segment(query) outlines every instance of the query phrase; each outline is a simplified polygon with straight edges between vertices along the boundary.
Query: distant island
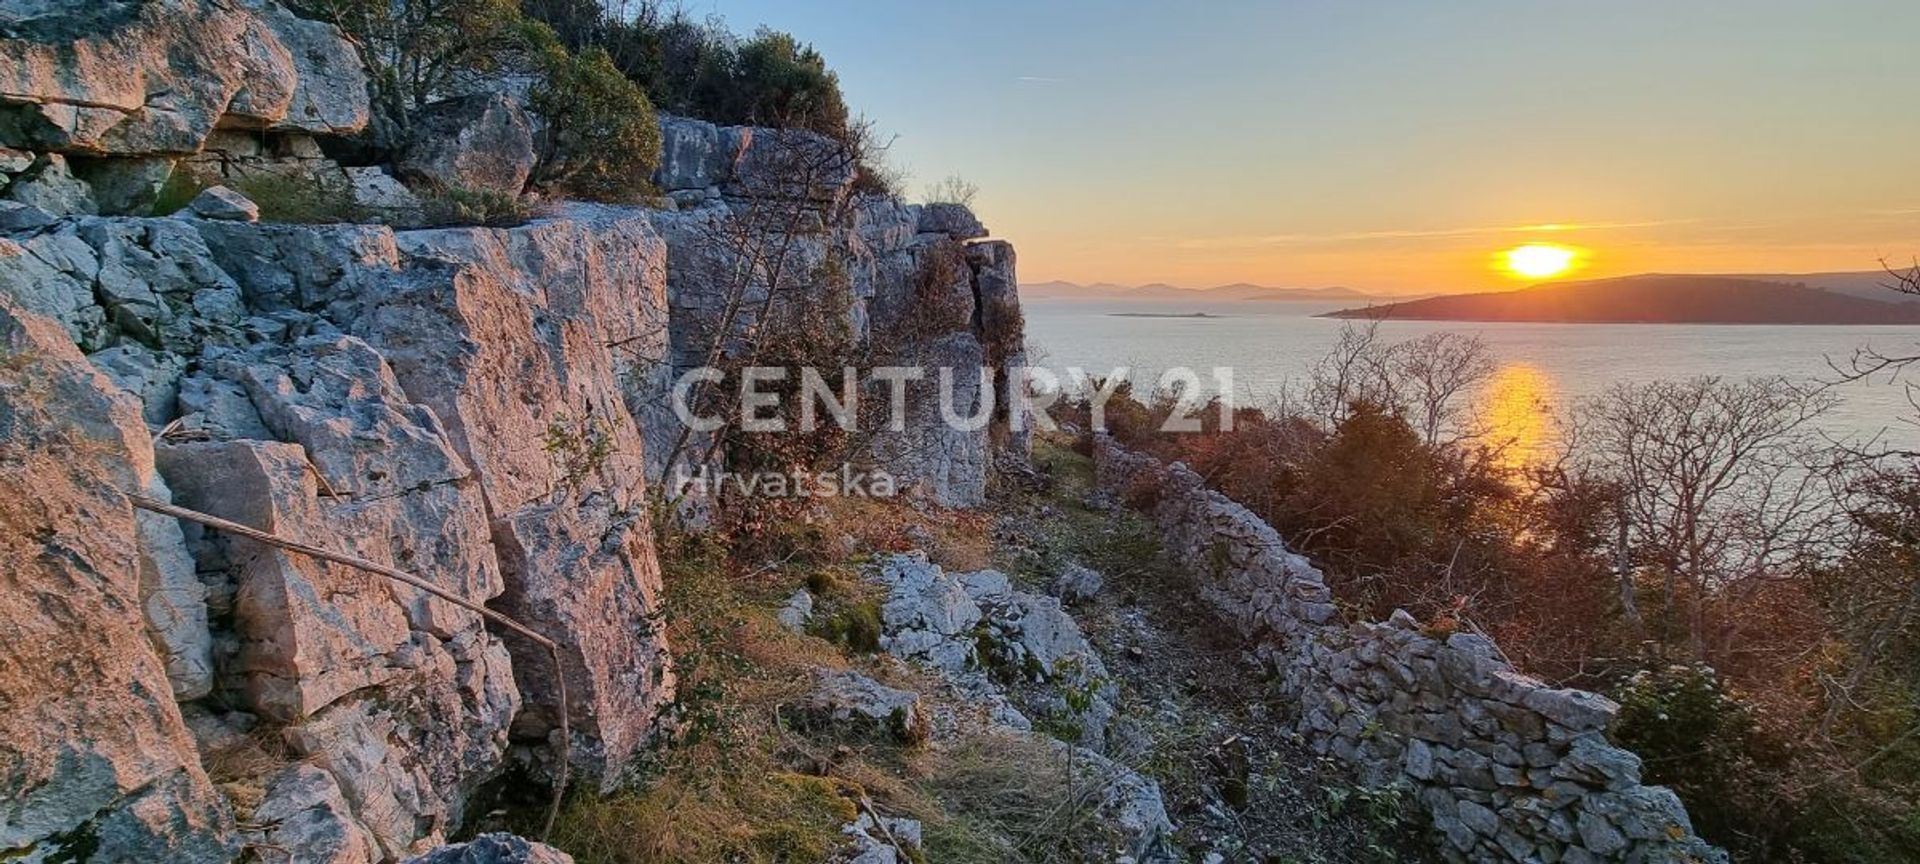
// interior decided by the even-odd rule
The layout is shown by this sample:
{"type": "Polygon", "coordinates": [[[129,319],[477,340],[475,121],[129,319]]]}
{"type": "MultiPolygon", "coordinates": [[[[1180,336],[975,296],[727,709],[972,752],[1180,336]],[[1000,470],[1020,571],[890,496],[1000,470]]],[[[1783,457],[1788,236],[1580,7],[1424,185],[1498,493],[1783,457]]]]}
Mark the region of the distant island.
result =
{"type": "Polygon", "coordinates": [[[1869,299],[1863,290],[1846,291],[1750,277],[1649,274],[1635,276],[1546,284],[1515,291],[1452,295],[1344,309],[1319,316],[1331,318],[1498,322],[1582,323],[1669,323],[1822,325],[1920,324],[1920,304],[1891,291],[1882,291],[1886,299],[1869,299]]]}
{"type": "Polygon", "coordinates": [[[1288,288],[1239,283],[1208,288],[1183,288],[1163,283],[1131,286],[1108,283],[1083,284],[1060,281],[1021,284],[1020,290],[1024,300],[1095,300],[1217,302],[1360,302],[1384,299],[1379,296],[1344,287],[1288,288]]]}
{"type": "Polygon", "coordinates": [[[1108,313],[1109,317],[1171,319],[1211,319],[1229,317],[1222,315],[1217,315],[1203,312],[1177,313],[1127,312],[1108,313]]]}

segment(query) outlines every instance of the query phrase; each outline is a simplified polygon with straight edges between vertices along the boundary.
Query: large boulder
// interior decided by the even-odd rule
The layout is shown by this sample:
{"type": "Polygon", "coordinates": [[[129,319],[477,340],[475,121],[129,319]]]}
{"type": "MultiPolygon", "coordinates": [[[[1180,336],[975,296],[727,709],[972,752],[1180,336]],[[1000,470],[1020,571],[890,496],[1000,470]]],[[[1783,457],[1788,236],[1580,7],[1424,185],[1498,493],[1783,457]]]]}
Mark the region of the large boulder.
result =
{"type": "Polygon", "coordinates": [[[203,191],[189,203],[188,209],[192,214],[201,218],[229,221],[253,222],[259,219],[259,208],[257,204],[239,193],[224,186],[214,186],[203,191]]]}
{"type": "Polygon", "coordinates": [[[957,203],[935,202],[924,205],[920,210],[917,228],[918,232],[942,234],[956,240],[970,240],[987,236],[988,231],[967,205],[957,203]]]}
{"type": "Polygon", "coordinates": [[[808,699],[800,722],[827,727],[837,736],[916,744],[923,742],[929,735],[929,716],[918,693],[890,687],[857,672],[822,670],[816,673],[815,689],[808,699]]]}
{"type": "Polygon", "coordinates": [[[396,166],[404,177],[430,186],[517,195],[523,190],[537,161],[532,126],[521,106],[499,93],[482,93],[440,101],[427,107],[414,118],[413,141],[396,166]]]}
{"type": "Polygon", "coordinates": [[[267,128],[345,135],[364,127],[368,119],[366,75],[354,49],[332,25],[300,19],[271,0],[112,0],[79,4],[0,0],[0,50],[10,61],[0,65],[0,144],[36,150],[99,155],[189,154],[199,150],[216,127],[267,128]]]}
{"type": "Polygon", "coordinates": [[[25,860],[224,861],[234,856],[232,813],[206,777],[176,704],[166,665],[149,640],[140,599],[149,576],[141,522],[123,492],[157,493],[151,446],[137,406],[90,369],[60,326],[0,297],[0,417],[0,557],[7,561],[8,601],[0,610],[0,720],[0,815],[0,847],[25,860]]]}
{"type": "Polygon", "coordinates": [[[670,193],[694,193],[693,201],[715,190],[732,197],[769,200],[795,200],[818,204],[841,201],[850,190],[858,168],[853,152],[835,139],[806,130],[743,126],[719,126],[703,121],[663,114],[659,116],[662,136],[662,160],[653,177],[655,185],[670,193]]]}

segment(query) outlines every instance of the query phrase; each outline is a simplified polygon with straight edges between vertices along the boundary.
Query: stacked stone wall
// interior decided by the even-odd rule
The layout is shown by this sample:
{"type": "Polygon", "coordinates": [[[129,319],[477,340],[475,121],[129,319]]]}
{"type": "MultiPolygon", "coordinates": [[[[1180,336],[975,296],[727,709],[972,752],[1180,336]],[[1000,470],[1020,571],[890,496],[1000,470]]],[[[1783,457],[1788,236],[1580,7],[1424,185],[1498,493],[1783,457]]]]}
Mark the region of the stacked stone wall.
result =
{"type": "Polygon", "coordinates": [[[1408,786],[1430,817],[1448,859],[1468,861],[1725,861],[1726,855],[1696,836],[1681,801],[1668,789],[1641,783],[1641,760],[1605,737],[1619,706],[1599,694],[1551,686],[1516,670],[1485,635],[1427,629],[1403,610],[1383,622],[1343,622],[1322,574],[1250,510],[1209,487],[1192,469],[1130,451],[1103,434],[1094,441],[1099,486],[1145,511],[1163,534],[1166,552],[1195,577],[1202,595],[1278,676],[1280,685],[1297,707],[1293,726],[1314,750],[1348,763],[1366,783],[1408,786]]]}

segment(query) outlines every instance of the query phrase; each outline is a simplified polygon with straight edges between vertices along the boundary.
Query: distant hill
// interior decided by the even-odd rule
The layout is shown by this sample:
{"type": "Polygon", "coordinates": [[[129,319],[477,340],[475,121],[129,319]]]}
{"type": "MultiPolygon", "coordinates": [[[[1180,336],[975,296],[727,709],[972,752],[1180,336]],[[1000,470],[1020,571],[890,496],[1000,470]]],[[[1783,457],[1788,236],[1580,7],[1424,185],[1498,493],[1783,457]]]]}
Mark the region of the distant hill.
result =
{"type": "Polygon", "coordinates": [[[1109,283],[1082,284],[1060,281],[1023,284],[1020,288],[1023,299],[1126,300],[1132,301],[1273,302],[1317,301],[1328,302],[1378,300],[1378,296],[1343,287],[1305,288],[1286,288],[1240,283],[1201,289],[1191,289],[1160,283],[1137,286],[1126,286],[1109,283]]]}
{"type": "Polygon", "coordinates": [[[1889,302],[1903,302],[1903,296],[1886,287],[1893,279],[1885,270],[1868,271],[1795,274],[1714,274],[1739,278],[1791,284],[1802,284],[1806,286],[1868,299],[1889,302]]]}
{"type": "Polygon", "coordinates": [[[1351,308],[1330,313],[1322,317],[1505,322],[1624,323],[1821,324],[1837,325],[1920,324],[1920,303],[1899,300],[1903,295],[1884,290],[1887,300],[1872,300],[1847,292],[1748,277],[1650,274],[1617,278],[1545,284],[1517,291],[1451,295],[1413,301],[1351,308]]]}

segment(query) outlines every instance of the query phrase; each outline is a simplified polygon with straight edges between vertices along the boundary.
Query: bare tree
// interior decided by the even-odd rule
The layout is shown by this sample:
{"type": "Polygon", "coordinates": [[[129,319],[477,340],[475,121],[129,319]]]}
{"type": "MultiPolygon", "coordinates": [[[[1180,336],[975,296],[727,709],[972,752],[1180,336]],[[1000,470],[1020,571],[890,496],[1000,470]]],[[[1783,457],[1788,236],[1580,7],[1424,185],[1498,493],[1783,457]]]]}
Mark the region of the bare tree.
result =
{"type": "Polygon", "coordinates": [[[1468,420],[1469,402],[1493,376],[1497,368],[1487,345],[1481,338],[1450,332],[1436,332],[1395,346],[1390,357],[1389,385],[1408,421],[1430,446],[1455,443],[1471,435],[1468,420]]]}
{"type": "Polygon", "coordinates": [[[1384,406],[1391,402],[1387,381],[1388,347],[1381,339],[1378,320],[1370,320],[1364,323],[1344,322],[1334,345],[1314,363],[1309,371],[1302,400],[1313,418],[1330,430],[1339,426],[1349,415],[1355,402],[1370,402],[1384,406]]]}
{"type": "Polygon", "coordinates": [[[1313,418],[1332,430],[1345,420],[1355,403],[1368,403],[1401,417],[1421,435],[1424,443],[1433,446],[1456,443],[1471,436],[1470,403],[1497,369],[1486,342],[1477,337],[1442,331],[1395,344],[1382,340],[1378,320],[1344,324],[1334,345],[1311,368],[1301,400],[1313,418]]]}
{"type": "Polygon", "coordinates": [[[978,193],[979,189],[977,185],[956,175],[949,175],[938,182],[928,186],[923,195],[924,202],[929,204],[944,203],[971,207],[978,193]]]}
{"type": "Polygon", "coordinates": [[[1745,582],[1784,575],[1791,565],[1831,549],[1832,527],[1839,514],[1829,486],[1828,451],[1813,422],[1834,405],[1830,392],[1775,377],[1736,381],[1706,375],[1686,380],[1618,385],[1578,408],[1583,435],[1577,461],[1588,475],[1609,483],[1619,492],[1624,554],[1636,572],[1652,574],[1662,581],[1662,649],[1674,637],[1676,625],[1683,624],[1696,657],[1707,652],[1707,612],[1717,604],[1732,602],[1745,582]],[[1674,620],[1683,604],[1691,610],[1686,622],[1674,620]]]}

